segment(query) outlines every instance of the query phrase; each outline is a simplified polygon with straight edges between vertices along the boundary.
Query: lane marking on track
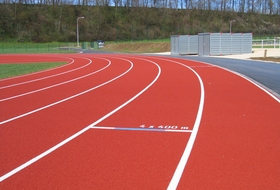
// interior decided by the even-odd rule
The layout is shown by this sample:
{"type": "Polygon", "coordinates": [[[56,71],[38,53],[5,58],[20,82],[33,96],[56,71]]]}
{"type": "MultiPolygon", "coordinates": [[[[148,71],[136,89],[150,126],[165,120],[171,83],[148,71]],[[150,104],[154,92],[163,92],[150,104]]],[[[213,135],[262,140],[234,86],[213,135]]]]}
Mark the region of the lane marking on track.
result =
{"type": "MultiPolygon", "coordinates": [[[[86,67],[91,64],[91,62],[87,64],[77,68],[63,72],[56,74],[40,78],[38,78],[36,79],[23,82],[14,84],[1,87],[0,88],[0,89],[4,89],[12,87],[21,85],[30,83],[35,82],[46,79],[58,76],[72,72],[83,68],[86,67]]],[[[72,59],[72,60],[70,64],[71,64],[75,61],[73,60],[75,59],[69,58],[72,59]]]]}
{"type": "Polygon", "coordinates": [[[103,86],[111,82],[112,82],[117,79],[128,73],[133,67],[133,63],[129,61],[131,65],[130,68],[123,73],[116,77],[101,84],[87,90],[74,95],[69,97],[53,103],[42,107],[26,113],[20,115],[6,120],[0,122],[0,125],[7,123],[12,121],[29,115],[45,109],[53,106],[58,104],[69,100],[82,95],[87,93],[93,90],[103,86]]]}
{"type": "MultiPolygon", "coordinates": [[[[0,99],[0,102],[2,102],[16,98],[20,97],[34,93],[49,89],[55,87],[69,83],[86,77],[90,76],[99,72],[105,69],[111,65],[111,63],[108,59],[102,58],[99,59],[104,59],[108,61],[108,64],[104,67],[98,70],[93,72],[76,78],[66,81],[62,82],[63,83],[58,83],[50,86],[39,89],[25,93],[17,95],[2,99],[0,99]]],[[[93,61],[89,59],[90,63],[93,61]]],[[[88,58],[84,58],[86,59],[88,58]]]]}
{"type": "Polygon", "coordinates": [[[215,67],[211,65],[206,65],[204,66],[189,66],[187,67],[196,68],[204,68],[205,67],[206,68],[211,67],[215,67]]]}
{"type": "MultiPolygon", "coordinates": [[[[124,107],[128,104],[134,100],[138,97],[153,85],[158,79],[161,73],[161,69],[159,65],[156,63],[152,61],[145,59],[141,59],[144,60],[145,60],[154,64],[158,67],[158,73],[154,80],[142,90],[130,99],[121,105],[105,115],[99,119],[83,129],[71,136],[66,139],[58,144],[39,155],[30,160],[16,168],[0,177],[0,182],[8,178],[25,168],[34,163],[40,159],[46,156],[57,149],[61,147],[75,138],[82,134],[113,114],[124,107]]],[[[132,65],[134,64],[130,61],[126,59],[122,59],[129,61],[132,65]]]]}
{"type": "Polygon", "coordinates": [[[200,90],[201,92],[199,105],[196,119],[194,124],[193,129],[188,142],[183,153],[181,158],[178,164],[170,182],[167,189],[170,190],[175,190],[177,187],[182,175],[189,158],[198,132],[202,116],[204,104],[205,94],[203,82],[201,78],[197,72],[190,67],[180,62],[172,60],[161,58],[155,58],[158,59],[169,61],[178,64],[187,68],[191,70],[196,76],[197,77],[200,84],[200,90]]]}
{"type": "MultiPolygon", "coordinates": [[[[274,99],[279,103],[280,103],[280,98],[279,98],[274,94],[273,93],[274,91],[265,86],[251,78],[236,71],[231,70],[223,67],[221,66],[216,65],[209,63],[201,61],[196,61],[195,59],[195,63],[196,62],[205,64],[210,66],[213,67],[219,68],[229,72],[237,75],[238,76],[239,76],[256,86],[262,90],[274,99]],[[270,92],[271,91],[273,92],[270,92]]],[[[194,60],[190,60],[190,61],[194,61],[194,60]]],[[[189,59],[184,59],[187,60],[189,59]]]]}
{"type": "Polygon", "coordinates": [[[95,129],[110,130],[114,130],[131,131],[140,131],[157,132],[188,132],[188,133],[193,131],[191,130],[182,130],[176,129],[178,130],[174,129],[173,130],[169,129],[160,129],[144,128],[136,128],[120,127],[115,127],[99,126],[92,126],[91,129],[95,129]]]}
{"type": "MultiPolygon", "coordinates": [[[[15,78],[20,78],[32,75],[39,74],[41,73],[50,71],[62,68],[63,67],[65,67],[70,65],[75,61],[71,58],[67,57],[62,57],[58,56],[55,58],[64,58],[72,60],[72,61],[64,65],[57,67],[49,69],[48,69],[41,71],[36,72],[22,75],[18,76],[11,77],[2,79],[0,79],[0,82],[8,80],[17,79],[15,78]]],[[[52,61],[52,62],[56,62],[54,61],[56,60],[52,61]]],[[[10,62],[13,63],[15,62],[10,62]]],[[[63,62],[62,60],[61,62],[63,62]]],[[[31,63],[33,63],[32,61],[31,63]]],[[[5,64],[4,62],[3,64],[5,64]]],[[[7,64],[9,64],[8,62],[7,64]]]]}
{"type": "MultiPolygon", "coordinates": [[[[279,103],[280,103],[280,99],[275,95],[273,93],[269,91],[269,90],[273,91],[272,90],[258,82],[251,78],[247,76],[242,74],[235,71],[230,70],[219,66],[215,66],[222,69],[223,69],[227,71],[235,74],[239,76],[248,81],[259,88],[274,99],[279,103]]],[[[207,64],[209,64],[208,62],[207,64]]]]}

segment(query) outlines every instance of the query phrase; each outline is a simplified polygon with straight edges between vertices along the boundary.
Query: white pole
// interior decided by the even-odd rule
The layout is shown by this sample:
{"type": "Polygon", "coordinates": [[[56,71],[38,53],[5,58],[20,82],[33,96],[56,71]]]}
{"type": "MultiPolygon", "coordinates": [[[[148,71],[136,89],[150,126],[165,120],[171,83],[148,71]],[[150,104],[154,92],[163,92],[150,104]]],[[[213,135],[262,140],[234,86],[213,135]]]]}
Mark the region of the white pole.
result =
{"type": "Polygon", "coordinates": [[[78,17],[77,20],[77,47],[79,47],[79,32],[78,23],[79,19],[83,18],[85,17],[78,17]]]}
{"type": "Polygon", "coordinates": [[[230,34],[231,32],[232,22],[235,22],[235,20],[231,20],[230,23],[230,34]]]}

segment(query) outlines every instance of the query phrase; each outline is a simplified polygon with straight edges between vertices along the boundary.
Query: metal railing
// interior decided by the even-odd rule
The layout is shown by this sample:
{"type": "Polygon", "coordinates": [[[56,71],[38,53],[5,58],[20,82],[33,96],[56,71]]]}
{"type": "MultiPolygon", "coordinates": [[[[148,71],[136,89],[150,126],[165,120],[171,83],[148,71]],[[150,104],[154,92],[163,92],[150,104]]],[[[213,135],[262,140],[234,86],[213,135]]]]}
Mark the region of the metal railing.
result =
{"type": "Polygon", "coordinates": [[[252,47],[255,48],[280,48],[280,38],[278,37],[274,39],[260,39],[252,40],[252,47]]]}
{"type": "Polygon", "coordinates": [[[81,42],[81,46],[79,47],[76,46],[76,43],[60,43],[56,42],[58,43],[0,43],[0,54],[15,53],[67,53],[76,52],[82,49],[99,49],[100,47],[97,42],[81,42]]]}

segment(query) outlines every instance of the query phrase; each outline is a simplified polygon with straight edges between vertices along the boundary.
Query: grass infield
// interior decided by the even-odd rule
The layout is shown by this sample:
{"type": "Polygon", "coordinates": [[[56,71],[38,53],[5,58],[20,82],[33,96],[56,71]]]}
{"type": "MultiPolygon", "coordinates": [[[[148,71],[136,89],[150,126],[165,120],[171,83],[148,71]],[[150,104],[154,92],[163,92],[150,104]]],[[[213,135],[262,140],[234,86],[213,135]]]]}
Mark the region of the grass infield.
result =
{"type": "Polygon", "coordinates": [[[24,63],[16,64],[18,63],[8,64],[0,64],[0,79],[27,74],[53,68],[61,66],[68,63],[64,62],[41,62],[39,63],[24,63]]]}

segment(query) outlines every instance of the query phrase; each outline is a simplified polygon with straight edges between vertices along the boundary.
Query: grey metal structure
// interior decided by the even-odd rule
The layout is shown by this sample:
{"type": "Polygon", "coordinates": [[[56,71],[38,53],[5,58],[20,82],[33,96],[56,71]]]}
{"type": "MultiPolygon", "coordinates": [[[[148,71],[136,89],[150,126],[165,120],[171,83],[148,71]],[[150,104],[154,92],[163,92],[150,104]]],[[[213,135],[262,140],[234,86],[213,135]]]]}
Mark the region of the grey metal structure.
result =
{"type": "Polygon", "coordinates": [[[236,54],[251,53],[252,51],[252,33],[199,33],[198,36],[198,55],[200,56],[207,55],[205,56],[218,55],[227,55],[236,54]]]}
{"type": "Polygon", "coordinates": [[[171,38],[171,55],[181,55],[194,54],[198,54],[198,35],[172,35],[171,38]]]}
{"type": "Polygon", "coordinates": [[[172,35],[171,38],[171,55],[179,55],[179,35],[172,35]]]}

